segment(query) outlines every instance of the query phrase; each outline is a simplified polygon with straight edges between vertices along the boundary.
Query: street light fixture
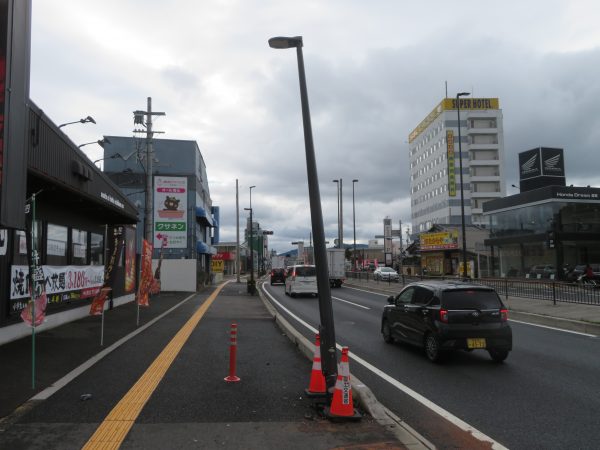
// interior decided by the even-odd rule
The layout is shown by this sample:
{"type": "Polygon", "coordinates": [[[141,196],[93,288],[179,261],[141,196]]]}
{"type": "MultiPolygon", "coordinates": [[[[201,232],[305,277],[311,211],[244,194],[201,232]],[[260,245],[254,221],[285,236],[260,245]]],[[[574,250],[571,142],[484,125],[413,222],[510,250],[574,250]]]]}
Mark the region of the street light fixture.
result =
{"type": "Polygon", "coordinates": [[[316,270],[317,274],[317,283],[319,296],[320,326],[322,369],[326,382],[328,393],[333,391],[337,377],[337,364],[336,345],[331,294],[328,273],[327,257],[318,179],[307,91],[302,49],[303,43],[301,35],[294,37],[274,37],[268,40],[270,47],[277,49],[296,48],[303,122],[310,206],[316,270]]]}
{"type": "Polygon", "coordinates": [[[103,138],[103,139],[86,143],[82,144],[81,143],[78,147],[80,148],[87,145],[96,144],[101,145],[99,146],[104,147],[105,144],[111,144],[110,140],[107,138],[103,138]]]}
{"type": "Polygon", "coordinates": [[[64,123],[58,126],[58,128],[61,128],[67,125],[78,123],[91,123],[96,124],[96,121],[90,116],[85,117],[87,118],[83,118],[77,121],[70,122],[64,123]]]}
{"type": "Polygon", "coordinates": [[[356,270],[356,234],[355,213],[355,184],[360,180],[356,179],[352,179],[352,188],[353,210],[353,241],[354,239],[353,246],[353,270],[356,270]]]}
{"type": "Polygon", "coordinates": [[[463,278],[467,278],[466,238],[465,216],[464,207],[464,198],[463,175],[462,153],[461,140],[460,106],[460,97],[470,95],[468,92],[461,92],[456,94],[456,99],[458,123],[458,135],[459,157],[460,180],[461,202],[461,226],[462,234],[463,278]]]}

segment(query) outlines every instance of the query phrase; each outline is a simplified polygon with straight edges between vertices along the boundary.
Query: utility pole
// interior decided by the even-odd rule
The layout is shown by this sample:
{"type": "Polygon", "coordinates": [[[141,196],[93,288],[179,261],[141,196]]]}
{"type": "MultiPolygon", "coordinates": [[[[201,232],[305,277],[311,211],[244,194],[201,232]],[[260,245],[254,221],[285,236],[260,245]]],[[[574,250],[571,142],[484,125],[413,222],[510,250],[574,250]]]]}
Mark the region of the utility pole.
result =
{"type": "Polygon", "coordinates": [[[404,276],[403,275],[403,255],[402,234],[402,222],[403,221],[399,220],[399,228],[398,232],[399,238],[399,261],[400,277],[404,276]]]}
{"type": "Polygon", "coordinates": [[[152,128],[152,116],[165,116],[165,112],[152,112],[152,100],[150,96],[147,99],[147,111],[142,111],[138,110],[134,111],[134,125],[141,125],[145,127],[145,130],[134,130],[134,132],[146,132],[146,164],[145,168],[146,172],[145,203],[144,236],[147,241],[152,244],[154,243],[153,234],[153,166],[153,134],[158,132],[154,132],[152,128]],[[146,119],[144,122],[144,116],[146,119]]]}

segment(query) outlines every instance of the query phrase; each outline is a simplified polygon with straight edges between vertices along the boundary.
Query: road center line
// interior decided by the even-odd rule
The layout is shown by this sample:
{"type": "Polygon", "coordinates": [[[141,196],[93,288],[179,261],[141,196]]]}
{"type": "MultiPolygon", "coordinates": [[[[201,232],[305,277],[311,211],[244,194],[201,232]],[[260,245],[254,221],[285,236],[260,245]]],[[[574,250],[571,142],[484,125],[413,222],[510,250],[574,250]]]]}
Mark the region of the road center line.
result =
{"type": "Polygon", "coordinates": [[[222,289],[230,280],[219,286],[183,326],[172,339],[129,391],[123,397],[107,416],[82,449],[119,449],[119,448],[147,402],[168,370],[195,328],[222,289]]]}

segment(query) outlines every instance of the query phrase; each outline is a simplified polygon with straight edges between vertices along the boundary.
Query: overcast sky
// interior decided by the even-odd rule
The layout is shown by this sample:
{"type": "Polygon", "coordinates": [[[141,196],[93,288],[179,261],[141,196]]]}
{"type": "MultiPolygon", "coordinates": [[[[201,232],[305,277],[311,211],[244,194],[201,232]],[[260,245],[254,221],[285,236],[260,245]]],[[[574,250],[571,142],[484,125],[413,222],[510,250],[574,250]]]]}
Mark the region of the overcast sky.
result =
{"type": "MultiPolygon", "coordinates": [[[[33,0],[32,27],[31,99],[57,124],[92,115],[98,124],[74,124],[63,129],[76,144],[94,141],[105,135],[133,136],[133,110],[146,109],[147,96],[153,98],[153,109],[167,114],[155,121],[155,129],[166,132],[160,138],[196,140],[205,160],[213,204],[221,207],[221,241],[235,241],[235,181],[239,180],[241,213],[248,204],[251,184],[254,216],[263,229],[274,230],[270,246],[280,252],[293,248],[291,241],[309,241],[310,217],[296,54],[294,50],[272,50],[266,41],[273,36],[303,36],[305,65],[326,238],[332,241],[337,235],[337,200],[335,179],[343,178],[344,242],[352,243],[352,179],[360,179],[355,185],[356,228],[357,242],[364,243],[383,232],[383,219],[389,215],[396,229],[400,220],[410,226],[408,134],[444,98],[446,81],[450,98],[464,90],[478,97],[498,97],[503,112],[507,187],[517,182],[517,153],[540,145],[565,148],[567,184],[600,186],[600,26],[600,3],[596,0],[507,0],[500,2],[465,1],[335,0],[217,0],[33,0]]],[[[92,160],[103,157],[102,148],[94,144],[83,148],[92,160]]]]}

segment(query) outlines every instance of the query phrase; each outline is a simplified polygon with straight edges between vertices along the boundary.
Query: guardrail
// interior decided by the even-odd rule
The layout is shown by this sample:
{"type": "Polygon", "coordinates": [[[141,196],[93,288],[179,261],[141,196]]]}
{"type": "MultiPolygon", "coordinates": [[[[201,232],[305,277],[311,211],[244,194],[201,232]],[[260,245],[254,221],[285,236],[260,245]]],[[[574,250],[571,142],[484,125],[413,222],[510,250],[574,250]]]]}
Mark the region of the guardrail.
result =
{"type": "MultiPolygon", "coordinates": [[[[510,278],[480,278],[467,280],[471,283],[493,287],[499,295],[546,300],[554,302],[563,302],[596,305],[600,306],[600,285],[589,285],[551,280],[525,280],[510,278]]],[[[398,284],[403,285],[414,281],[433,280],[460,281],[461,279],[457,277],[429,276],[416,276],[400,275],[399,282],[375,280],[372,273],[366,272],[354,272],[350,271],[345,273],[348,280],[356,279],[362,282],[388,285],[393,286],[398,284]]]]}

